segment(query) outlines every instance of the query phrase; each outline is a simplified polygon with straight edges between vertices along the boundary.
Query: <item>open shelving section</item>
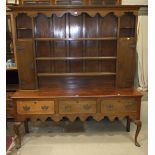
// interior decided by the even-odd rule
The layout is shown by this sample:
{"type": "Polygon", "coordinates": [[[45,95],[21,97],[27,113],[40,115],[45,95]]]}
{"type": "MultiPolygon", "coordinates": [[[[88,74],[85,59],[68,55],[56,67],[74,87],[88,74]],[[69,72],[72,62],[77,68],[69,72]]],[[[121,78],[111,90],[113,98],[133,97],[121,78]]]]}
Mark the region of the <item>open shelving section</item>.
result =
{"type": "Polygon", "coordinates": [[[19,13],[16,17],[16,21],[17,41],[22,42],[23,45],[19,47],[19,50],[29,42],[29,48],[33,45],[33,54],[31,52],[31,56],[33,55],[32,62],[34,59],[34,63],[30,66],[36,71],[33,74],[37,80],[37,87],[41,88],[46,80],[47,85],[52,87],[51,83],[53,83],[56,79],[65,79],[69,78],[72,79],[70,83],[77,85],[79,80],[87,80],[93,83],[95,78],[99,78],[104,83],[103,87],[107,87],[105,83],[108,83],[108,87],[115,87],[119,83],[118,79],[119,75],[118,67],[123,67],[118,64],[119,58],[117,57],[121,54],[118,53],[120,47],[119,46],[120,42],[129,40],[130,43],[126,43],[133,49],[135,45],[133,44],[136,37],[136,31],[135,27],[136,23],[136,17],[133,12],[125,12],[119,16],[111,11],[106,14],[102,15],[99,12],[92,16],[88,13],[82,11],[79,15],[72,13],[64,13],[58,16],[57,14],[53,13],[47,16],[47,14],[42,12],[37,13],[35,16],[30,16],[25,13],[19,13]]]}

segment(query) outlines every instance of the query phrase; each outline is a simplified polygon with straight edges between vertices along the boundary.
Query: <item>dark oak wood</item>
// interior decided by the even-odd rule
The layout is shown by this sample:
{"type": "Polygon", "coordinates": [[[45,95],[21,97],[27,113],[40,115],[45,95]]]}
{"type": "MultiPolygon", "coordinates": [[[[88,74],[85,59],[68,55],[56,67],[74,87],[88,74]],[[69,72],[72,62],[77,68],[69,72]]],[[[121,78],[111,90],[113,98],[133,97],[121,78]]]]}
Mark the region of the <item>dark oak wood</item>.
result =
{"type": "Polygon", "coordinates": [[[16,44],[18,64],[18,72],[20,81],[19,82],[20,84],[20,88],[23,89],[35,89],[36,87],[35,78],[34,65],[33,50],[32,45],[32,41],[17,41],[16,44]]]}
{"type": "Polygon", "coordinates": [[[115,57],[110,57],[106,56],[108,57],[37,57],[36,60],[82,60],[80,59],[85,60],[97,60],[100,59],[98,60],[103,59],[117,59],[117,57],[113,56],[115,57]]]}
{"type": "Polygon", "coordinates": [[[119,47],[118,45],[118,50],[117,57],[119,58],[117,62],[117,76],[116,83],[117,87],[123,88],[127,87],[129,88],[133,86],[134,82],[135,71],[135,67],[136,57],[135,59],[136,42],[134,38],[122,39],[120,38],[118,41],[119,47]]]}
{"type": "MultiPolygon", "coordinates": [[[[90,0],[78,1],[79,5],[59,5],[63,3],[57,1],[51,0],[51,5],[25,5],[13,7],[14,13],[14,19],[16,19],[16,42],[18,54],[19,64],[20,90],[15,93],[12,98],[15,104],[15,109],[16,121],[22,122],[28,119],[33,120],[42,119],[44,122],[48,117],[57,122],[61,120],[65,117],[73,122],[78,118],[84,122],[89,116],[98,121],[108,117],[111,122],[117,119],[127,118],[127,125],[126,130],[130,132],[130,122],[136,120],[137,128],[135,136],[135,145],[139,146],[137,140],[140,129],[140,111],[142,94],[134,89],[134,81],[136,56],[136,31],[138,11],[141,6],[133,5],[134,6],[115,5],[111,5],[115,1],[101,0],[96,6],[96,1],[90,0]],[[108,3],[110,5],[104,5],[108,3]]],[[[75,1],[70,0],[64,4],[73,4],[75,1]]],[[[26,130],[29,130],[26,123],[26,130]]],[[[116,4],[121,3],[118,0],[116,4]]]]}

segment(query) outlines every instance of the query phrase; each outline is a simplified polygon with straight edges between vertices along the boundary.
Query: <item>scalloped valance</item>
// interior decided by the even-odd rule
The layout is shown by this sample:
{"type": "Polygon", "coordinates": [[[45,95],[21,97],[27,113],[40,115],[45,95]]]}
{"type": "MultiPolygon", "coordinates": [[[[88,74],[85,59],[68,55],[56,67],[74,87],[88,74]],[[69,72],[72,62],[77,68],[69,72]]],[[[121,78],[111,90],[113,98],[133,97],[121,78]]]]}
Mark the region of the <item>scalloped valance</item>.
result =
{"type": "Polygon", "coordinates": [[[26,13],[28,16],[35,17],[39,14],[43,14],[48,17],[50,17],[54,14],[58,17],[62,17],[64,14],[69,13],[74,16],[78,16],[82,14],[82,13],[86,13],[87,14],[91,17],[95,17],[98,13],[101,17],[103,17],[109,14],[109,13],[113,13],[114,15],[118,17],[122,16],[127,12],[132,12],[134,16],[138,15],[138,10],[124,10],[126,11],[122,10],[124,11],[120,10],[121,11],[115,10],[97,10],[99,11],[91,10],[83,10],[70,9],[66,10],[60,11],[59,10],[43,11],[24,11],[24,10],[22,11],[14,12],[15,17],[16,16],[20,13],[26,13]]]}

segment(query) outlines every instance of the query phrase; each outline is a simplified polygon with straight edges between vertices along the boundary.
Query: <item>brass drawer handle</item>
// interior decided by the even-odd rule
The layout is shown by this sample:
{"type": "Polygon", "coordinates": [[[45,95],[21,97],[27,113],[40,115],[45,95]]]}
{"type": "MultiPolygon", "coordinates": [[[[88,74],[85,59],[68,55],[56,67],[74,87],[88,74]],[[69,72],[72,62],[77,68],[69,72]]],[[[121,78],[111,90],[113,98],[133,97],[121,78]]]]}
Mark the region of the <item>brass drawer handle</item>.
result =
{"type": "Polygon", "coordinates": [[[44,110],[48,110],[48,106],[41,106],[41,109],[44,110]]]}
{"type": "Polygon", "coordinates": [[[36,100],[35,102],[34,100],[34,104],[37,104],[36,100]]]}
{"type": "Polygon", "coordinates": [[[91,109],[91,105],[87,104],[82,107],[86,110],[90,110],[91,109]]]}
{"type": "Polygon", "coordinates": [[[28,111],[30,110],[30,107],[28,106],[23,106],[23,110],[27,112],[28,111]]]}

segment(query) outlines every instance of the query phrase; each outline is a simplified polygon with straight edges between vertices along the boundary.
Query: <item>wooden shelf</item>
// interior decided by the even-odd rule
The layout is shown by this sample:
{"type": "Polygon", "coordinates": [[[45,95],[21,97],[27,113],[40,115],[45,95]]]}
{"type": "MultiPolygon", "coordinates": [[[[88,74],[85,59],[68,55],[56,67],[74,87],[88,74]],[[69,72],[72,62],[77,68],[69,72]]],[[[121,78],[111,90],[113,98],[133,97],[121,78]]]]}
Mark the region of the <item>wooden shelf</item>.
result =
{"type": "Polygon", "coordinates": [[[17,67],[10,67],[5,69],[8,71],[17,70],[17,67]]]}
{"type": "Polygon", "coordinates": [[[129,37],[131,36],[128,37],[120,36],[119,39],[124,40],[131,40],[135,38],[136,37],[129,37]]]}
{"type": "Polygon", "coordinates": [[[17,28],[17,30],[32,30],[32,28],[20,27],[22,28],[17,28]]]}
{"type": "Polygon", "coordinates": [[[114,72],[88,72],[86,73],[81,72],[77,73],[39,73],[36,75],[41,77],[50,76],[105,76],[112,75],[116,75],[116,73],[114,72]]]}
{"type": "Polygon", "coordinates": [[[19,38],[16,40],[21,41],[32,41],[32,38],[19,38]]]}
{"type": "Polygon", "coordinates": [[[7,84],[6,87],[6,91],[15,91],[19,89],[19,85],[17,84],[7,84]]]}
{"type": "Polygon", "coordinates": [[[120,27],[120,29],[136,29],[133,27],[120,27]]]}
{"type": "Polygon", "coordinates": [[[114,57],[107,56],[105,57],[37,57],[36,60],[97,60],[112,59],[116,59],[118,58],[114,56],[114,57]]]}
{"type": "Polygon", "coordinates": [[[49,40],[56,41],[62,41],[60,40],[73,41],[71,40],[75,41],[73,40],[77,41],[80,40],[78,41],[89,40],[117,40],[117,38],[115,37],[105,37],[103,38],[35,38],[36,42],[37,40],[40,41],[51,41],[49,40]]]}

